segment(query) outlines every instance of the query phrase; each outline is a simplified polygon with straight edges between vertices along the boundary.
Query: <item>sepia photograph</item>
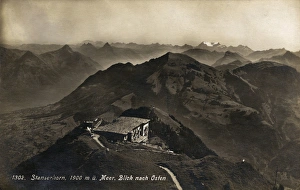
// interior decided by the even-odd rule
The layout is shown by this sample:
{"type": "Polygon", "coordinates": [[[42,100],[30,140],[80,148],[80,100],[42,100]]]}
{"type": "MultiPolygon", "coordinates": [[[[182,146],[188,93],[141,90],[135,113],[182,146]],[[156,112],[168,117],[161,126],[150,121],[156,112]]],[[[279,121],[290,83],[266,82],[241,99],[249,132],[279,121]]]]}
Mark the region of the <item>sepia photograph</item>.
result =
{"type": "Polygon", "coordinates": [[[117,190],[296,190],[300,190],[300,0],[63,0],[0,0],[0,190],[84,190],[102,189],[117,190]]]}

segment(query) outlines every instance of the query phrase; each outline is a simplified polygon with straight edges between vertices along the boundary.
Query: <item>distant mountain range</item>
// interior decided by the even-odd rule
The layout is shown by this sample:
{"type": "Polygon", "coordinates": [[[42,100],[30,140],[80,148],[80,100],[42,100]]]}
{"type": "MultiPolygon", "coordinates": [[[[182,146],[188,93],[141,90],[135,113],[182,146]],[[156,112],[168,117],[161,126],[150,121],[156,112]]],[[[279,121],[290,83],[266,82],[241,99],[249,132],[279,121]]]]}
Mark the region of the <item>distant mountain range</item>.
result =
{"type": "Polygon", "coordinates": [[[96,72],[97,70],[103,68],[98,63],[83,55],[77,52],[74,52],[67,44],[58,50],[46,53],[40,55],[36,55],[29,51],[12,50],[4,48],[1,48],[1,74],[0,87],[2,91],[0,95],[2,108],[4,108],[2,111],[31,106],[37,106],[41,104],[46,104],[54,102],[52,101],[57,101],[72,91],[77,86],[88,76],[96,72]]]}
{"type": "Polygon", "coordinates": [[[103,65],[106,69],[113,64],[121,62],[125,63],[130,62],[136,64],[144,62],[154,57],[157,57],[168,52],[181,52],[193,48],[193,47],[188,45],[180,46],[176,46],[160,44],[155,44],[145,45],[133,43],[126,44],[124,43],[111,43],[113,44],[106,43],[101,47],[97,47],[90,43],[83,43],[78,49],[78,51],[85,55],[90,57],[103,65]]]}
{"type": "Polygon", "coordinates": [[[245,57],[252,61],[257,61],[263,58],[271,58],[271,57],[284,54],[287,51],[284,49],[271,49],[267,50],[261,51],[256,51],[252,53],[245,57]]]}
{"type": "Polygon", "coordinates": [[[189,50],[182,52],[182,53],[187,55],[195,59],[201,63],[203,63],[209,65],[213,65],[216,61],[224,56],[224,54],[223,52],[211,51],[204,49],[189,49],[189,50]]]}
{"type": "Polygon", "coordinates": [[[124,61],[129,62],[135,62],[141,60],[142,58],[140,55],[131,49],[127,48],[120,48],[114,47],[107,43],[102,47],[101,48],[97,48],[93,45],[90,43],[86,43],[88,44],[84,44],[77,50],[80,52],[85,55],[90,57],[98,62],[106,68],[113,64],[124,61]]]}
{"type": "Polygon", "coordinates": [[[281,55],[277,55],[273,56],[270,58],[263,58],[259,61],[271,61],[280,63],[286,65],[290,66],[297,69],[298,72],[300,72],[300,57],[299,57],[295,54],[289,51],[286,51],[285,53],[281,55]]]}
{"type": "MultiPolygon", "coordinates": [[[[1,76],[1,85],[2,93],[1,97],[10,92],[2,88],[18,89],[19,93],[14,93],[16,97],[12,98],[12,103],[17,99],[23,99],[16,94],[22,94],[22,91],[26,88],[28,92],[30,88],[34,89],[49,85],[59,86],[61,92],[59,97],[62,97],[63,91],[69,91],[75,88],[79,83],[75,81],[82,81],[87,76],[100,69],[104,69],[116,63],[125,63],[130,62],[134,64],[139,64],[152,58],[157,57],[168,52],[176,52],[185,54],[204,64],[211,65],[220,70],[232,70],[251,62],[260,61],[272,61],[291,66],[299,70],[299,59],[297,52],[292,53],[284,49],[273,49],[262,51],[254,51],[247,47],[240,45],[235,47],[222,45],[217,42],[202,42],[196,47],[188,45],[178,46],[159,44],[155,44],[145,45],[133,43],[114,43],[110,44],[99,41],[95,42],[91,41],[84,41],[84,43],[70,46],[65,46],[54,44],[47,45],[33,44],[24,44],[20,46],[13,46],[20,49],[10,49],[1,47],[1,57],[2,61],[1,76]],[[20,57],[28,51],[27,55],[22,58],[20,57]]],[[[45,101],[49,103],[60,99],[51,95],[53,101],[45,101]]],[[[20,105],[12,109],[24,108],[20,105]]],[[[38,106],[45,104],[36,102],[38,106]]],[[[50,92],[56,93],[57,89],[50,92]]],[[[2,98],[2,104],[6,101],[2,98]]],[[[9,103],[12,108],[14,104],[9,103]]],[[[31,105],[31,101],[27,105],[31,105]]]]}
{"type": "Polygon", "coordinates": [[[296,52],[292,52],[299,57],[300,57],[300,50],[296,52]]]}
{"type": "Polygon", "coordinates": [[[229,51],[238,53],[244,56],[248,55],[253,52],[253,50],[246,46],[240,45],[235,47],[233,46],[228,46],[228,47],[219,43],[220,42],[203,42],[196,46],[196,48],[202,49],[206,49],[212,51],[224,52],[229,51]]]}
{"type": "Polygon", "coordinates": [[[226,65],[234,62],[237,63],[237,60],[239,64],[236,66],[238,67],[242,66],[248,63],[250,63],[250,61],[246,59],[237,53],[233,53],[233,52],[228,51],[226,52],[225,52],[224,56],[216,61],[212,66],[215,67],[223,65],[226,65]]]}
{"type": "MultiPolygon", "coordinates": [[[[0,140],[0,152],[7,152],[0,160],[0,171],[29,174],[38,171],[44,175],[56,171],[61,174],[67,171],[89,175],[107,173],[114,175],[120,171],[126,172],[131,171],[135,176],[145,172],[164,174],[158,166],[161,164],[171,169],[185,189],[271,189],[275,182],[290,188],[297,188],[300,182],[299,172],[300,168],[299,155],[300,87],[299,58],[297,53],[282,49],[254,51],[245,46],[229,47],[216,43],[203,42],[198,47],[154,44],[148,45],[97,42],[99,44],[88,42],[74,46],[64,45],[58,49],[40,54],[26,50],[0,48],[0,100],[1,108],[8,110],[20,101],[32,106],[53,103],[47,106],[22,110],[0,115],[0,128],[4,135],[0,140]],[[104,137],[99,137],[108,149],[98,147],[80,124],[84,119],[98,117],[109,123],[121,115],[151,119],[149,145],[126,143],[115,144],[107,141],[104,137]],[[150,57],[152,58],[144,62],[138,62],[150,57]],[[161,148],[153,149],[152,144],[161,148]],[[174,51],[159,54],[169,50],[174,51]],[[128,62],[135,61],[140,64],[128,62]],[[157,54],[161,56],[152,57],[157,54]]],[[[18,188],[44,188],[44,183],[27,183],[16,182],[18,188]]],[[[155,188],[175,188],[170,179],[161,183],[153,183],[148,187],[155,188]]],[[[116,183],[112,185],[105,183],[98,185],[102,188],[123,188],[124,184],[116,183]]],[[[66,188],[75,188],[74,182],[61,184],[66,188]]],[[[95,184],[89,182],[89,187],[96,188],[95,184]]],[[[77,183],[82,189],[87,184],[77,183]]],[[[59,185],[52,183],[51,187],[59,188],[59,185]]]]}
{"type": "Polygon", "coordinates": [[[16,48],[22,50],[30,51],[35,53],[36,54],[40,54],[45,53],[47,52],[56,50],[61,48],[64,45],[54,44],[23,44],[21,45],[14,48],[16,48]]]}

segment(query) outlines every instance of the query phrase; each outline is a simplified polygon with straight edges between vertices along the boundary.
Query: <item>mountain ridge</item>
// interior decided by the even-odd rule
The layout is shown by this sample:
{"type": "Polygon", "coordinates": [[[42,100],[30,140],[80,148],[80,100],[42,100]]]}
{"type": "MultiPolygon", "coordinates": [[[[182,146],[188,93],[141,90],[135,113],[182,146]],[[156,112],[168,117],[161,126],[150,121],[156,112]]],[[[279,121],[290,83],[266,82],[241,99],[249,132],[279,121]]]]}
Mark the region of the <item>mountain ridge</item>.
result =
{"type": "Polygon", "coordinates": [[[273,56],[270,58],[263,58],[259,61],[272,61],[276,62],[293,67],[293,68],[297,69],[298,73],[300,70],[300,57],[299,57],[295,54],[289,51],[286,51],[285,53],[281,55],[277,55],[273,56]]]}
{"type": "Polygon", "coordinates": [[[2,111],[16,109],[15,107],[27,107],[30,105],[45,105],[57,101],[70,92],[74,88],[81,83],[84,78],[96,72],[97,68],[101,68],[101,65],[79,53],[74,51],[67,45],[66,45],[57,50],[45,53],[40,55],[36,55],[30,51],[13,53],[16,50],[3,49],[4,52],[10,52],[3,55],[4,56],[8,55],[8,57],[3,59],[4,61],[1,65],[0,87],[4,91],[0,94],[1,104],[5,109],[2,111]]]}
{"type": "Polygon", "coordinates": [[[288,100],[293,101],[299,94],[298,86],[300,77],[296,70],[290,67],[271,62],[264,62],[246,65],[231,71],[220,71],[207,65],[199,63],[194,59],[182,54],[167,53],[162,56],[139,65],[125,64],[117,64],[104,71],[101,71],[90,77],[75,90],[56,105],[58,112],[64,112],[67,116],[75,114],[74,110],[87,114],[95,114],[108,120],[112,120],[123,112],[125,108],[145,106],[154,106],[174,116],[200,136],[204,143],[218,154],[232,161],[237,161],[243,157],[256,167],[262,169],[267,167],[266,163],[275,156],[280,147],[287,142],[284,136],[291,136],[291,131],[287,128],[281,129],[281,123],[284,122],[283,116],[276,119],[274,114],[280,114],[280,110],[289,110],[292,104],[282,103],[288,100]],[[258,82],[264,76],[266,82],[258,82]],[[252,159],[259,156],[260,160],[252,159]],[[218,141],[211,141],[218,137],[218,141]],[[283,98],[278,99],[276,94],[283,98]],[[248,147],[246,152],[244,146],[248,147]],[[123,76],[118,74],[123,72],[123,76]],[[221,148],[220,143],[224,144],[221,148]]]}
{"type": "Polygon", "coordinates": [[[190,49],[186,51],[182,52],[182,53],[187,55],[195,59],[201,63],[204,63],[208,65],[212,65],[213,64],[225,54],[215,51],[211,51],[204,49],[199,49],[195,48],[197,49],[190,49]]]}
{"type": "Polygon", "coordinates": [[[249,63],[251,62],[237,53],[228,51],[226,51],[223,57],[217,60],[212,66],[215,67],[228,64],[235,61],[240,61],[242,64],[240,66],[244,65],[248,63],[249,63]]]}
{"type": "Polygon", "coordinates": [[[246,46],[241,45],[235,46],[229,46],[223,45],[218,42],[202,42],[195,48],[206,49],[210,51],[214,51],[223,52],[230,51],[238,53],[243,55],[244,56],[249,55],[249,54],[254,52],[253,50],[246,46]]]}
{"type": "MultiPolygon", "coordinates": [[[[299,146],[293,147],[289,144],[296,144],[300,134],[299,126],[300,76],[296,69],[286,65],[272,61],[260,61],[248,64],[237,60],[230,61],[226,64],[220,66],[233,66],[233,68],[224,70],[217,67],[215,68],[199,62],[187,55],[168,52],[157,58],[138,64],[128,62],[114,64],[107,69],[99,71],[92,69],[95,73],[81,82],[79,86],[68,95],[53,105],[37,109],[24,110],[35,113],[29,116],[25,114],[27,119],[34,119],[42,125],[47,121],[51,127],[41,127],[40,131],[48,129],[54,133],[53,137],[44,137],[52,142],[57,138],[62,127],[71,120],[73,124],[80,121],[73,118],[99,117],[109,122],[121,115],[126,110],[147,107],[154,110],[159,110],[166,117],[174,118],[179,125],[185,126],[203,141],[205,145],[223,158],[230,162],[224,165],[224,161],[217,159],[208,159],[210,163],[219,163],[221,168],[234,167],[229,163],[240,162],[246,160],[245,168],[258,170],[270,181],[274,181],[274,173],[279,162],[286,162],[278,173],[278,182],[288,187],[295,188],[300,180],[295,172],[290,170],[289,166],[298,167],[299,163],[297,158],[292,156],[293,160],[289,160],[284,154],[297,150],[299,146]],[[284,177],[285,173],[291,176],[288,180],[284,177]],[[47,119],[55,117],[55,122],[47,119]]],[[[76,64],[72,60],[81,60],[78,66],[85,66],[84,61],[90,58],[82,58],[67,45],[56,52],[51,52],[40,57],[51,60],[47,63],[54,63],[66,68],[65,73],[76,64]],[[74,54],[73,58],[68,58],[69,54],[74,54]],[[58,60],[58,57],[67,58],[58,60]]],[[[35,142],[19,130],[13,130],[11,138],[1,140],[0,143],[7,143],[19,150],[13,142],[20,142],[16,137],[23,136],[28,145],[21,151],[28,155],[33,155],[36,149],[30,143],[35,142]]],[[[16,112],[9,115],[1,116],[3,126],[13,123],[9,118],[19,118],[14,116],[16,112]]],[[[184,163],[189,167],[193,167],[203,162],[195,159],[194,164],[188,161],[184,163]]],[[[229,57],[239,54],[228,51],[221,55],[229,57]]],[[[171,167],[181,165],[178,162],[165,163],[171,167]]],[[[294,56],[290,52],[285,52],[282,56],[289,58],[294,56]]],[[[16,123],[15,129],[24,124],[22,119],[16,123]]],[[[34,54],[29,53],[23,57],[34,57],[34,54]]],[[[210,53],[205,50],[196,50],[200,53],[210,53]]],[[[224,180],[218,185],[227,186],[224,180]]],[[[199,175],[195,180],[201,181],[202,179],[199,175]]],[[[184,178],[185,171],[179,175],[184,178]]],[[[153,47],[161,47],[158,45],[153,43],[153,47]]],[[[287,51],[282,49],[276,53],[287,51]]],[[[243,162],[236,165],[242,167],[243,162]]],[[[237,187],[232,185],[230,181],[229,187],[237,187]]],[[[7,132],[11,129],[4,127],[7,132]]],[[[38,145],[44,148],[47,145],[38,145]]],[[[189,152],[185,154],[192,157],[189,152]]],[[[270,51],[271,56],[275,51],[270,51]]],[[[185,133],[178,137],[180,139],[185,133]]],[[[82,69],[77,69],[82,73],[82,69]]],[[[209,167],[214,170],[217,168],[209,167]]],[[[221,177],[225,180],[230,179],[221,177]]]]}

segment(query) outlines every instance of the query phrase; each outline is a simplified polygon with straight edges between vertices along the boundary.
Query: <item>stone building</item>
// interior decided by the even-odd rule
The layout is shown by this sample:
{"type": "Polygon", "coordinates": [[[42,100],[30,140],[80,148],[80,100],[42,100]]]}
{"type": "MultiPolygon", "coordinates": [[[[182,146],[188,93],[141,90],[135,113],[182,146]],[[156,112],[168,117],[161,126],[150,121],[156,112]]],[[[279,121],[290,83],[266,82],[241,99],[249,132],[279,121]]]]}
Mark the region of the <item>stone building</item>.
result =
{"type": "Polygon", "coordinates": [[[111,123],[107,124],[108,125],[101,126],[94,128],[93,132],[103,136],[108,140],[116,142],[116,141],[120,141],[141,142],[146,142],[148,139],[149,128],[149,124],[150,120],[148,119],[139,118],[133,117],[119,117],[111,123]]]}

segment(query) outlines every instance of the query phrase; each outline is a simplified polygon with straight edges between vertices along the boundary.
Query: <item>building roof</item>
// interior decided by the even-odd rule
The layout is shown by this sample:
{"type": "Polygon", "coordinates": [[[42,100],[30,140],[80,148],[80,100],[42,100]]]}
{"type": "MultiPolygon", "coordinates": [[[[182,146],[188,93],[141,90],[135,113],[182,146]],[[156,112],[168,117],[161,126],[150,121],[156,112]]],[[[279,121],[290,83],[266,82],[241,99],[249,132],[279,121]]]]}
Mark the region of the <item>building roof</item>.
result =
{"type": "Polygon", "coordinates": [[[94,131],[103,131],[117,133],[122,134],[126,134],[128,133],[135,128],[142,124],[148,123],[151,120],[147,119],[132,117],[119,117],[111,123],[108,124],[103,126],[99,126],[99,127],[94,129],[94,131]]]}

